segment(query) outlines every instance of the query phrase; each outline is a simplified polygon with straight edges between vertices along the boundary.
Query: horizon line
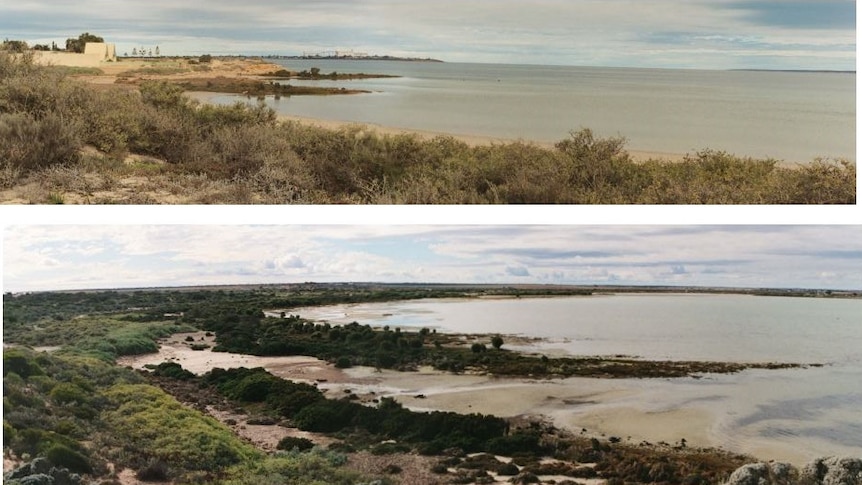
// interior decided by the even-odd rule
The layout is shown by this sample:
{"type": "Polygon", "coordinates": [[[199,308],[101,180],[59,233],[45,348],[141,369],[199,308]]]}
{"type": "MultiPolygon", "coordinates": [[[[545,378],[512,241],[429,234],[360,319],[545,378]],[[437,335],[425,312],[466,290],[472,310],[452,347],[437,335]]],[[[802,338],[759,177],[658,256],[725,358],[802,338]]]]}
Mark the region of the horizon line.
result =
{"type": "Polygon", "coordinates": [[[37,293],[103,292],[118,291],[202,290],[231,288],[280,287],[311,285],[360,285],[433,287],[514,288],[606,289],[629,290],[651,290],[657,292],[665,290],[697,290],[705,292],[751,292],[756,291],[779,292],[825,292],[844,294],[853,294],[862,293],[862,289],[843,289],[820,287],[768,287],[691,285],[649,284],[617,284],[585,283],[581,284],[555,283],[463,283],[429,282],[390,282],[368,281],[306,281],[302,282],[262,283],[183,284],[179,285],[114,287],[33,290],[13,291],[4,289],[4,293],[12,296],[37,293]]]}

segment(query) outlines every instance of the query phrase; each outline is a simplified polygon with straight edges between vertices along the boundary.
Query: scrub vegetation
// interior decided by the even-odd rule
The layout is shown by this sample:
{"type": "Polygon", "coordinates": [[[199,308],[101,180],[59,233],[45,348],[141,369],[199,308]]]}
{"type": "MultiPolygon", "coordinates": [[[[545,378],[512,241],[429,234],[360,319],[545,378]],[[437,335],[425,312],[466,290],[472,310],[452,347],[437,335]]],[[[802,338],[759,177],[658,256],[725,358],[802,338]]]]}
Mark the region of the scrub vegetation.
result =
{"type": "MultiPolygon", "coordinates": [[[[574,133],[551,149],[523,142],[471,146],[447,135],[425,140],[417,135],[379,135],[360,126],[331,130],[277,119],[273,111],[262,105],[211,106],[196,102],[183,95],[183,87],[162,81],[142,81],[138,86],[93,86],[73,79],[61,70],[35,66],[26,55],[16,57],[0,51],[0,189],[6,202],[31,203],[176,203],[285,204],[289,203],[428,204],[854,204],[856,197],[856,164],[842,160],[817,160],[794,167],[781,166],[777,160],[744,158],[709,149],[687,156],[684,161],[652,160],[636,163],[625,150],[625,139],[596,137],[588,128],[574,133]]],[[[264,81],[251,82],[263,86],[260,95],[289,93],[264,81]]]]}
{"type": "MultiPolygon", "coordinates": [[[[187,371],[177,362],[165,362],[140,372],[116,365],[116,357],[156,351],[160,336],[193,330],[214,332],[218,350],[266,355],[317,355],[343,367],[366,365],[406,370],[425,363],[454,372],[471,371],[543,377],[574,375],[557,369],[591,364],[574,360],[526,356],[506,349],[508,337],[443,335],[431,330],[404,331],[353,324],[341,326],[312,323],[288,312],[290,308],[338,303],[444,297],[586,295],[590,292],[580,288],[417,285],[303,284],[262,287],[4,294],[3,416],[5,457],[23,462],[44,458],[56,471],[115,484],[121,470],[130,468],[139,480],[226,484],[488,483],[492,475],[512,477],[519,483],[535,483],[540,475],[606,479],[612,483],[716,483],[751,458],[711,449],[691,449],[684,443],[633,443],[619,438],[578,435],[532,419],[407,409],[393,399],[361,399],[353,392],[331,397],[313,385],[282,379],[261,368],[214,369],[199,377],[187,371]],[[225,408],[257,418],[260,423],[302,430],[310,437],[286,437],[273,449],[258,449],[237,435],[237,427],[209,416],[210,408],[225,408]],[[435,478],[419,482],[398,464],[409,459],[424,460],[424,474],[435,478]],[[372,457],[385,465],[372,474],[359,472],[349,464],[360,456],[372,457]],[[323,436],[329,446],[314,445],[323,436]]],[[[595,361],[602,367],[628,366],[615,359],[595,361]]],[[[664,369],[664,363],[647,363],[645,368],[664,369]]],[[[591,374],[613,378],[613,371],[591,374]]]]}

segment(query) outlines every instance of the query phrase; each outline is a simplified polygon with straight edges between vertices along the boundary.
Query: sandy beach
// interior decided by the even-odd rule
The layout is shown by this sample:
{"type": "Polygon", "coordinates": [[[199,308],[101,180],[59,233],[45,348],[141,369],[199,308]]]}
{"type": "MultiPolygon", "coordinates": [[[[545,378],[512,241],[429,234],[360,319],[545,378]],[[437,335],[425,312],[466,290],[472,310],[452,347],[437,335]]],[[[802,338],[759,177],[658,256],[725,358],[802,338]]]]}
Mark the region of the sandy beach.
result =
{"type": "MultiPolygon", "coordinates": [[[[414,135],[423,140],[428,140],[441,136],[449,136],[463,142],[472,147],[486,145],[520,142],[532,144],[544,148],[553,148],[556,142],[543,142],[520,139],[503,138],[469,134],[461,134],[431,131],[389,126],[371,123],[361,123],[339,120],[330,120],[289,115],[279,115],[278,120],[296,122],[331,130],[337,130],[348,127],[359,126],[366,130],[382,135],[414,135]]],[[[632,159],[640,162],[652,159],[659,159],[673,161],[682,161],[686,154],[666,152],[627,150],[632,159]]],[[[215,97],[223,94],[210,92],[190,91],[185,94],[189,97],[203,103],[211,102],[215,97]]]]}

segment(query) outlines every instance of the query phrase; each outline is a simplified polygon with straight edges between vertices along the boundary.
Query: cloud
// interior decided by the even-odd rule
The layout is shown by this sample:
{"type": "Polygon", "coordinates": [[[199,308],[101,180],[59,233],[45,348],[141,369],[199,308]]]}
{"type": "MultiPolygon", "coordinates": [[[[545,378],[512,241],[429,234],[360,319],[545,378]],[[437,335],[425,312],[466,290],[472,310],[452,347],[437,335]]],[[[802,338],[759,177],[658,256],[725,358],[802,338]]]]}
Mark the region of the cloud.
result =
{"type": "Polygon", "coordinates": [[[500,283],[523,282],[573,284],[687,284],[713,286],[821,287],[862,289],[862,226],[429,226],[407,225],[219,226],[198,225],[126,226],[53,226],[21,225],[7,227],[4,233],[4,285],[15,290],[211,284],[276,283],[304,281],[358,281],[500,283]]]}
{"type": "Polygon", "coordinates": [[[671,269],[670,274],[675,275],[683,275],[688,274],[688,272],[685,267],[684,265],[675,265],[671,267],[671,269]]]}
{"type": "Polygon", "coordinates": [[[743,11],[752,24],[789,28],[810,29],[833,29],[856,30],[856,0],[758,0],[735,2],[728,4],[728,8],[739,9],[743,11]]]}
{"type": "Polygon", "coordinates": [[[507,266],[505,272],[507,275],[517,277],[526,277],[530,276],[530,271],[526,267],[520,266],[507,266]]]}
{"type": "Polygon", "coordinates": [[[306,50],[352,49],[383,54],[431,56],[454,61],[581,65],[724,68],[739,67],[740,59],[755,59],[762,64],[803,67],[826,64],[849,70],[855,63],[855,2],[834,0],[814,1],[652,0],[644,3],[625,0],[523,0],[410,2],[395,0],[274,1],[262,0],[240,4],[223,0],[181,2],[125,0],[84,0],[74,3],[53,3],[42,0],[25,0],[0,4],[0,28],[8,37],[37,42],[62,41],[88,29],[117,42],[120,52],[142,45],[159,45],[165,54],[223,53],[228,54],[298,54],[306,50]]]}

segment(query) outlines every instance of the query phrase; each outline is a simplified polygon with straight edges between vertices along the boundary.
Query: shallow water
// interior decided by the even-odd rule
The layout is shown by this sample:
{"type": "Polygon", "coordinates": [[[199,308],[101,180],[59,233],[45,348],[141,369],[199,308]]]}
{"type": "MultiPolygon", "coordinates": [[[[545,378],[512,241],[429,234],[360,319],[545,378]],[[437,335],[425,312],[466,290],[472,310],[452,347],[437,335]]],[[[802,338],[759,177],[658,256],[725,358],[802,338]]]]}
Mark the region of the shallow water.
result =
{"type": "MultiPolygon", "coordinates": [[[[368,123],[427,131],[551,142],[566,138],[571,131],[589,127],[601,136],[625,136],[630,150],[689,154],[709,147],[745,156],[770,157],[793,162],[811,161],[815,157],[843,157],[855,161],[855,73],[716,71],[480,64],[353,61],[306,61],[284,60],[277,61],[293,71],[319,67],[324,72],[395,74],[403,78],[344,81],[290,81],[295,84],[347,87],[374,91],[370,94],[350,96],[302,96],[266,101],[280,113],[311,118],[368,123]]],[[[215,101],[229,103],[245,97],[218,96],[215,101]]]]}
{"type": "Polygon", "coordinates": [[[773,361],[824,364],[820,367],[778,370],[751,370],[732,375],[708,375],[698,379],[622,379],[600,385],[627,392],[614,400],[591,403],[550,402],[535,411],[552,415],[560,421],[576,427],[579,419],[611,409],[637,409],[645,420],[663,413],[684,410],[704,411],[713,417],[707,433],[714,445],[767,458],[804,460],[834,454],[862,457],[862,300],[761,297],[734,295],[625,295],[609,296],[487,300],[433,300],[337,306],[290,310],[307,318],[327,320],[335,324],[356,321],[363,324],[435,328],[439,331],[474,333],[497,333],[541,337],[549,340],[531,349],[538,352],[563,351],[575,354],[602,355],[622,354],[652,359],[682,359],[751,362],[773,361]]]}

